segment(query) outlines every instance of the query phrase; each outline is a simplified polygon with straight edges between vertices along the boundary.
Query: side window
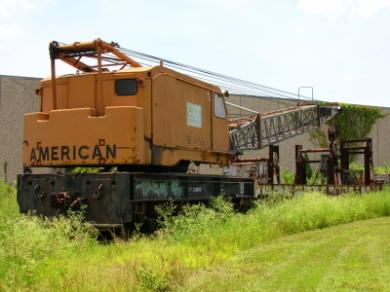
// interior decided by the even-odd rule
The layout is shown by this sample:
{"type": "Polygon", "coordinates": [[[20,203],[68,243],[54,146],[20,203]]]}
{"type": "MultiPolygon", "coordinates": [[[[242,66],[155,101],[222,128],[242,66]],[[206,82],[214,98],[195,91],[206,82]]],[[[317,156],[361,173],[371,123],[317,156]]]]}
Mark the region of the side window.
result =
{"type": "Polygon", "coordinates": [[[216,117],[225,119],[226,118],[226,114],[224,100],[222,95],[218,94],[214,94],[214,113],[216,117]]]}
{"type": "Polygon", "coordinates": [[[120,96],[124,96],[135,95],[137,92],[138,88],[138,84],[137,79],[119,79],[115,81],[115,91],[116,95],[120,96]]]}

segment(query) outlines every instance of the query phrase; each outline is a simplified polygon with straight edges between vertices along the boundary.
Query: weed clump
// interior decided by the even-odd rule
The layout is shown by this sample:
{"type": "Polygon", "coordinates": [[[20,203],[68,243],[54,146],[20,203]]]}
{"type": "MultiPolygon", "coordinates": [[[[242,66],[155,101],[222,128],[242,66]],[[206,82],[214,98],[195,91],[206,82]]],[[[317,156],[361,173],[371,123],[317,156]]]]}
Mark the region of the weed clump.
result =
{"type": "Polygon", "coordinates": [[[136,276],[137,282],[138,285],[140,289],[138,290],[151,291],[157,291],[161,292],[172,291],[170,275],[166,273],[162,273],[145,267],[141,267],[137,272],[136,276]]]}

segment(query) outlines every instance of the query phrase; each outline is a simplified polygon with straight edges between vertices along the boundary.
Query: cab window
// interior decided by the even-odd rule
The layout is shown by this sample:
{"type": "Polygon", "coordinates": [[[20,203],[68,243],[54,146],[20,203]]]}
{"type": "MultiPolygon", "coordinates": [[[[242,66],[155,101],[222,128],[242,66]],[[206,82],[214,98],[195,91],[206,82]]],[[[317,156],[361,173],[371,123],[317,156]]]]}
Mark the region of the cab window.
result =
{"type": "Polygon", "coordinates": [[[138,88],[138,84],[137,79],[119,79],[115,81],[115,94],[119,96],[127,96],[136,95],[138,88]]]}
{"type": "Polygon", "coordinates": [[[225,119],[226,117],[225,105],[224,101],[223,96],[219,94],[215,94],[214,97],[214,113],[216,117],[225,119]]]}

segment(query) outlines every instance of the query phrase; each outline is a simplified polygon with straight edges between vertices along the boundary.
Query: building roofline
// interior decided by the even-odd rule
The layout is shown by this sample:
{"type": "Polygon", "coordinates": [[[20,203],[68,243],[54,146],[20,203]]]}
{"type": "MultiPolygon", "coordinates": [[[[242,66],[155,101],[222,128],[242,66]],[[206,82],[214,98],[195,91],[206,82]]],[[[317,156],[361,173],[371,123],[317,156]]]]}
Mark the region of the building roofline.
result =
{"type": "MultiPolygon", "coordinates": [[[[298,100],[299,99],[290,98],[286,98],[274,96],[261,96],[246,94],[242,94],[230,93],[229,95],[233,97],[238,97],[251,98],[267,100],[280,101],[284,101],[297,102],[298,100]]],[[[342,104],[342,103],[355,105],[359,106],[372,107],[386,110],[390,110],[390,107],[383,106],[377,105],[370,105],[353,103],[341,102],[337,102],[342,104]]],[[[329,102],[331,101],[315,100],[313,101],[316,102],[329,102]]],[[[301,99],[301,101],[305,101],[310,102],[310,100],[305,99],[301,99]]]]}
{"type": "Polygon", "coordinates": [[[0,73],[0,78],[4,78],[2,77],[9,78],[17,78],[22,79],[37,80],[41,80],[44,78],[36,77],[25,76],[11,75],[1,75],[0,73]]]}

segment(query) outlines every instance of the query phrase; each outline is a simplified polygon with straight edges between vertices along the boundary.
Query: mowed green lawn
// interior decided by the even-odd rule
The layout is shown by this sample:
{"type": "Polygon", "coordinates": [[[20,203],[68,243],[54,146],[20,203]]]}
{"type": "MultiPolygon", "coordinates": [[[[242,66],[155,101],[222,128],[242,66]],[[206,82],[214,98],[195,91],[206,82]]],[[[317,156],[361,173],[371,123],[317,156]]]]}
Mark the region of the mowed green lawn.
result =
{"type": "Polygon", "coordinates": [[[201,291],[329,291],[345,291],[349,290],[368,291],[390,291],[390,218],[380,218],[351,223],[281,238],[240,253],[232,259],[210,270],[198,272],[189,277],[184,285],[184,290],[201,291]]]}

